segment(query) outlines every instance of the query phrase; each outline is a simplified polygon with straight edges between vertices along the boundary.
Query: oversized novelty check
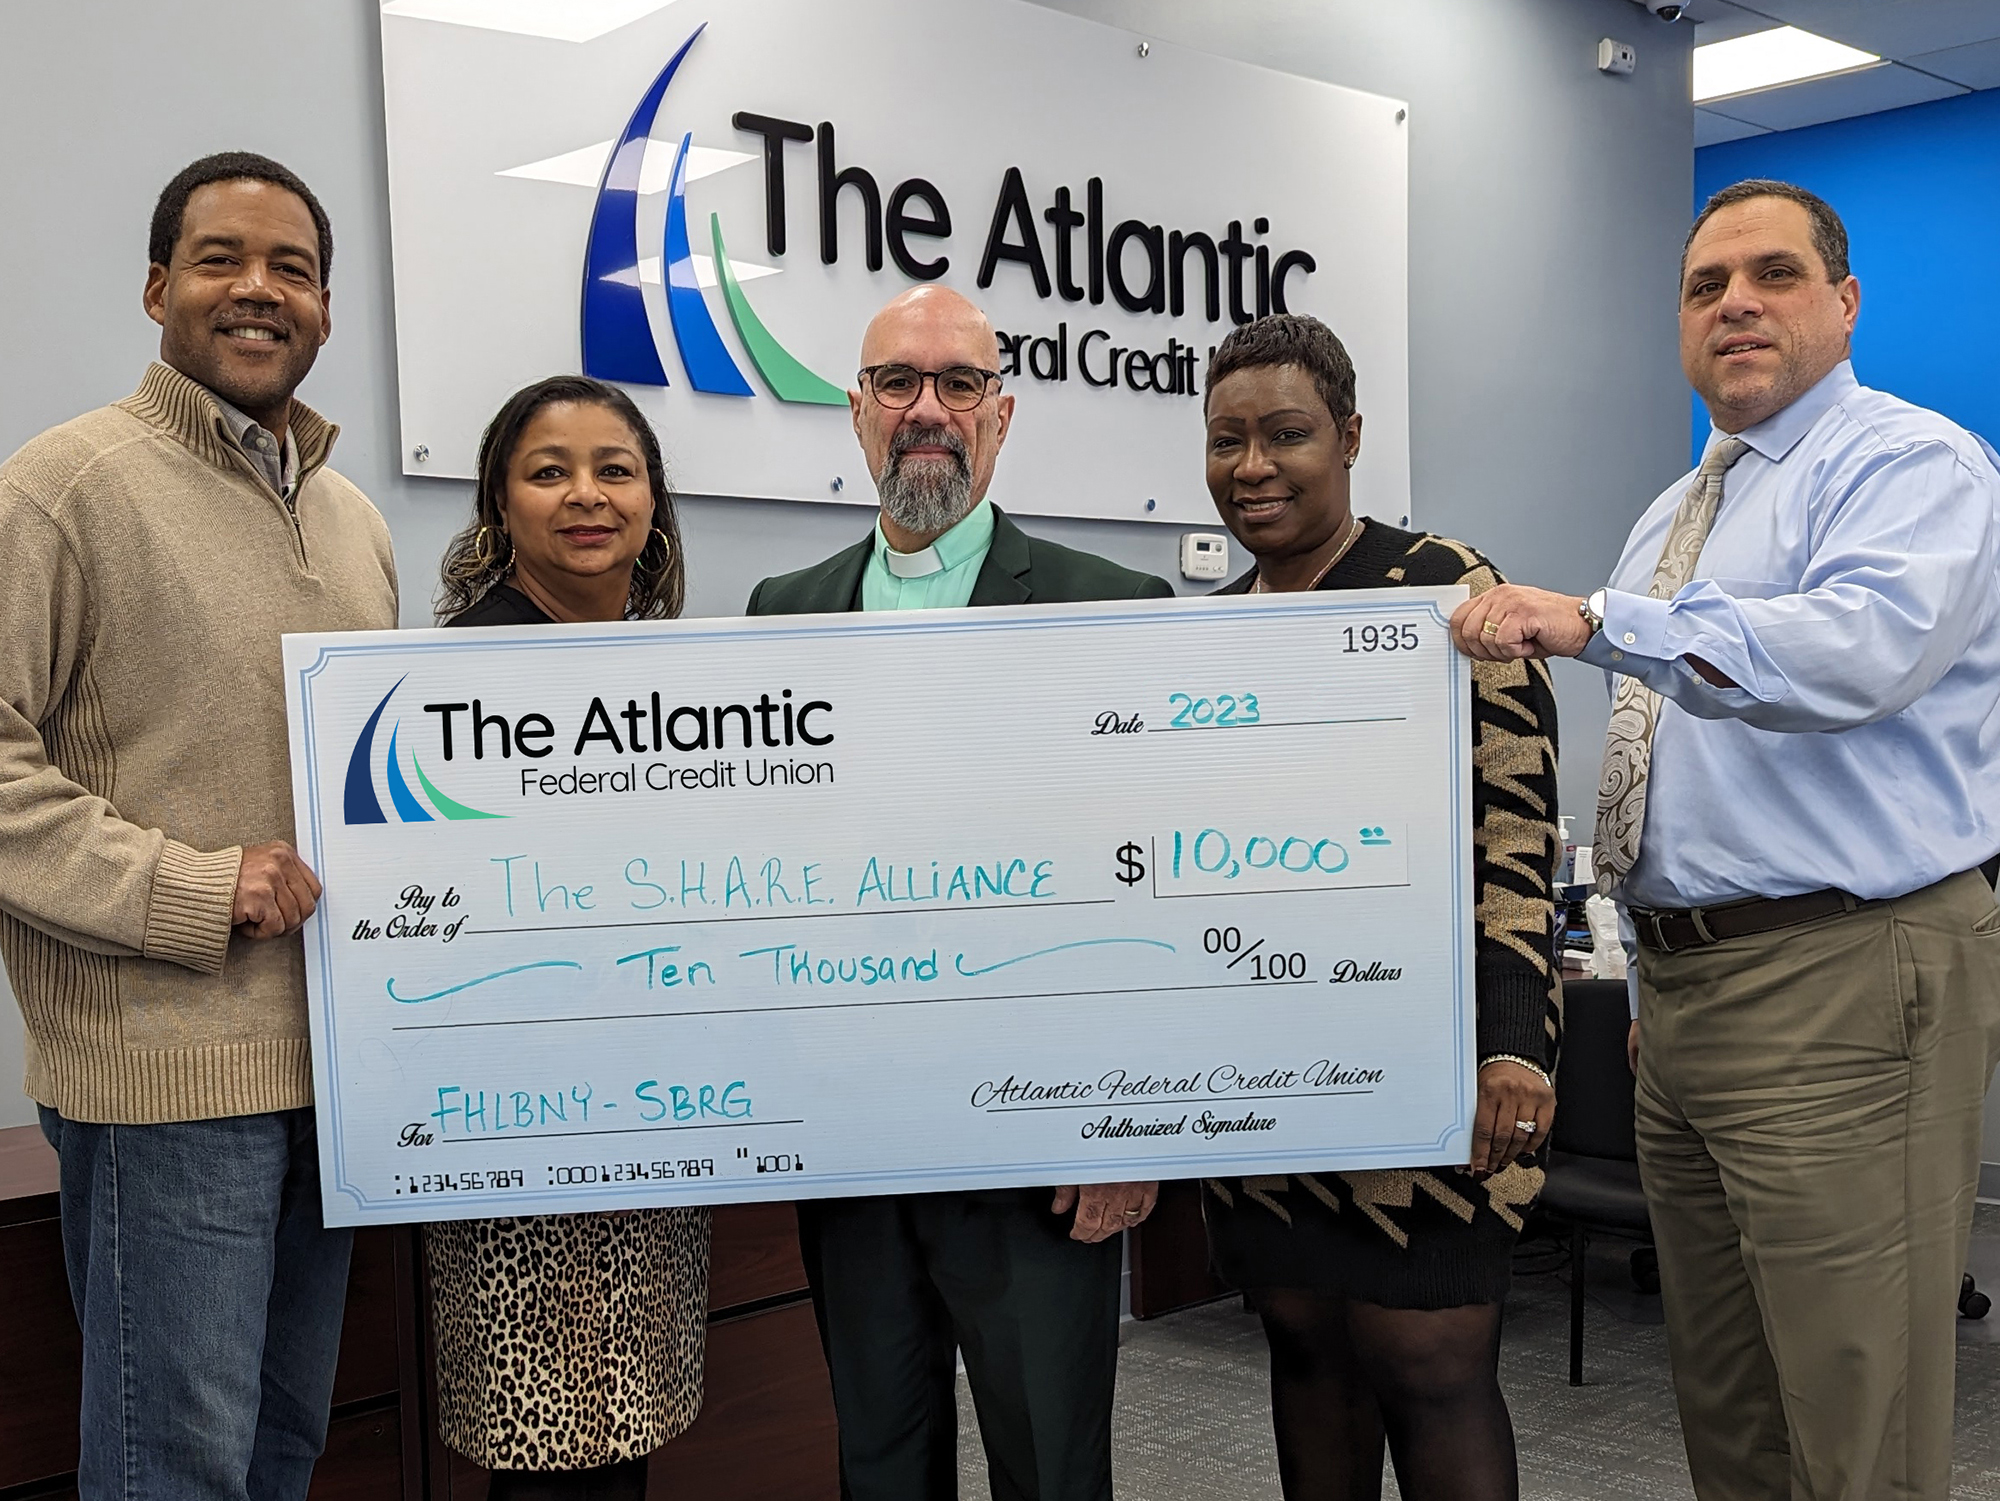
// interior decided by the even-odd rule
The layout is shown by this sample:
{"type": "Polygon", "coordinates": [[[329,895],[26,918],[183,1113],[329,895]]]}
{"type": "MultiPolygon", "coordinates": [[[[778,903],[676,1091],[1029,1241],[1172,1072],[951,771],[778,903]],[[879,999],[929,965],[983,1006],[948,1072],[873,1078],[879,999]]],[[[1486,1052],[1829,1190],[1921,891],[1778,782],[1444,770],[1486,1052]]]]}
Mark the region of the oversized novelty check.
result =
{"type": "Polygon", "coordinates": [[[804,1197],[1457,1162],[1469,1156],[1473,1060],[1469,681],[1445,627],[1462,588],[765,619],[291,636],[284,643],[299,840],[326,891],[305,936],[327,1218],[340,1224],[804,1197]]]}

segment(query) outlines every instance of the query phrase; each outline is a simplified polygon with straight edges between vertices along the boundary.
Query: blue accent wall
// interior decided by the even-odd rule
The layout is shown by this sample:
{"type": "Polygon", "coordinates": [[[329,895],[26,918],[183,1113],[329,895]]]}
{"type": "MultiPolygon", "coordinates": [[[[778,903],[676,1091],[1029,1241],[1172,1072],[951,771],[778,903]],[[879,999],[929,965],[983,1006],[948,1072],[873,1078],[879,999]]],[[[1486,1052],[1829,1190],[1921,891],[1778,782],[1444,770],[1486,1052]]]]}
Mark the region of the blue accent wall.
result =
{"type": "MultiPolygon", "coordinates": [[[[1832,203],[1849,228],[1852,270],[1862,283],[1862,305],[1854,343],[1855,374],[1864,383],[1945,414],[2000,446],[2000,88],[1876,114],[1702,148],[1695,153],[1695,206],[1715,190],[1747,177],[1774,177],[1802,185],[1832,203]]],[[[1695,427],[1697,451],[1709,425],[1697,399],[1695,427]]]]}

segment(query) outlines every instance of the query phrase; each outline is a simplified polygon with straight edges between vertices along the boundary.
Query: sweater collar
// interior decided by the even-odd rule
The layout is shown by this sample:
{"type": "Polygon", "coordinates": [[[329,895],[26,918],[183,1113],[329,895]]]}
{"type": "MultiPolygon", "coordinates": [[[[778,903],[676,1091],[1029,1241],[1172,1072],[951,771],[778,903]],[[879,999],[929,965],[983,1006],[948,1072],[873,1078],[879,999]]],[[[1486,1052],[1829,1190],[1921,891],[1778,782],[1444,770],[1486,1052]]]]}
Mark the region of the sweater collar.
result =
{"type": "MultiPolygon", "coordinates": [[[[198,457],[218,468],[233,468],[230,454],[243,452],[225,417],[216,395],[190,377],[159,361],[151,362],[137,391],[118,406],[168,434],[198,457]]],[[[294,397],[288,416],[288,430],[297,452],[296,483],[301,484],[326,462],[340,429],[294,397]]]]}
{"type": "MultiPolygon", "coordinates": [[[[1319,580],[1316,590],[1324,591],[1355,587],[1381,587],[1384,582],[1399,583],[1400,577],[1392,575],[1422,535],[1394,527],[1372,518],[1363,517],[1365,525],[1351,547],[1319,580]]],[[[1259,578],[1259,570],[1254,566],[1237,580],[1214,593],[1248,594],[1259,578]]]]}

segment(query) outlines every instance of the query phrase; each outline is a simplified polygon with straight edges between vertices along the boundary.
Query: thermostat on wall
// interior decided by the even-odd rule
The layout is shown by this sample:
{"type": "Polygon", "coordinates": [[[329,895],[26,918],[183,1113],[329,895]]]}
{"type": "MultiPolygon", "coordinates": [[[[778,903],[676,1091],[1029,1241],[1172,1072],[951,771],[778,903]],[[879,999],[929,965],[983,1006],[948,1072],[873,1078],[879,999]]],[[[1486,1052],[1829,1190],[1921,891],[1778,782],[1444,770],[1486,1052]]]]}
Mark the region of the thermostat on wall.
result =
{"type": "Polygon", "coordinates": [[[1180,566],[1183,577],[1192,580],[1219,580],[1227,577],[1229,569],[1227,538],[1220,533],[1186,533],[1181,537],[1180,566]]]}

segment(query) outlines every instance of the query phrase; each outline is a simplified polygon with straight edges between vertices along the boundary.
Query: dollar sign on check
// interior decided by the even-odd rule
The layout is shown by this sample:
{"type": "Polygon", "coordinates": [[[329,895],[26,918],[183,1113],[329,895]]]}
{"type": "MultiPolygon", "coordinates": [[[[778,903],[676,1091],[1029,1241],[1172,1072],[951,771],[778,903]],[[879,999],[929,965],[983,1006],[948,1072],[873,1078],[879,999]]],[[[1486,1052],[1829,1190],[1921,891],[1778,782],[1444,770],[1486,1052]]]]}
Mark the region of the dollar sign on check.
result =
{"type": "Polygon", "coordinates": [[[1136,843],[1127,841],[1116,851],[1116,858],[1120,867],[1115,873],[1117,879],[1129,887],[1145,879],[1147,872],[1146,866],[1141,859],[1142,847],[1136,843]]]}

